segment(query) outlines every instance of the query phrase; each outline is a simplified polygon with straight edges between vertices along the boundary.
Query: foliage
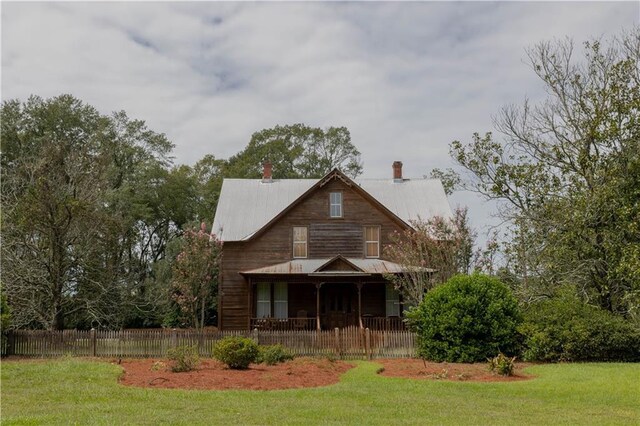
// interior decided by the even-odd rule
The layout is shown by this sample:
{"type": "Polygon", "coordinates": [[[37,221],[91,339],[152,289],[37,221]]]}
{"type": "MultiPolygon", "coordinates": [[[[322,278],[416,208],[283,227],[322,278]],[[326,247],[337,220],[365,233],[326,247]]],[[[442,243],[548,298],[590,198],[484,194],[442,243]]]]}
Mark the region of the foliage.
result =
{"type": "Polygon", "coordinates": [[[313,128],[303,124],[294,124],[264,129],[253,134],[249,143],[243,151],[229,158],[226,168],[226,177],[233,177],[256,178],[262,177],[262,165],[265,160],[269,160],[273,164],[274,178],[319,178],[323,176],[334,168],[339,168],[350,177],[355,177],[362,173],[362,165],[360,159],[360,153],[352,143],[349,131],[346,127],[313,128]]]}
{"type": "Polygon", "coordinates": [[[563,289],[557,297],[531,304],[525,311],[525,321],[520,330],[524,336],[524,359],[531,361],[557,362],[562,361],[640,361],[640,329],[622,318],[598,307],[586,304],[577,297],[573,288],[569,287],[563,289]]]}
{"type": "Polygon", "coordinates": [[[220,340],[214,344],[213,351],[213,357],[222,362],[232,369],[244,369],[248,368],[249,364],[256,362],[260,354],[259,346],[251,339],[240,337],[228,337],[220,340]]]}
{"type": "Polygon", "coordinates": [[[207,307],[216,302],[217,286],[221,255],[222,243],[205,231],[204,222],[199,231],[191,230],[186,231],[182,237],[184,242],[182,250],[176,259],[173,266],[172,283],[173,298],[183,313],[189,320],[189,324],[197,329],[204,327],[206,319],[207,307]]]}
{"type": "Polygon", "coordinates": [[[187,345],[169,349],[167,353],[168,359],[172,361],[171,370],[174,372],[188,372],[196,369],[199,363],[199,359],[197,345],[191,346],[187,345]]]}
{"type": "Polygon", "coordinates": [[[7,337],[6,335],[11,325],[11,312],[9,307],[7,303],[7,298],[0,284],[0,353],[6,353],[7,337]]]}
{"type": "Polygon", "coordinates": [[[517,302],[507,287],[495,278],[478,274],[469,276],[457,275],[428,293],[420,305],[407,313],[410,327],[418,334],[417,353],[420,358],[436,361],[461,362],[471,362],[482,361],[498,352],[512,354],[518,351],[517,328],[521,321],[521,317],[517,302]]]}
{"type": "Polygon", "coordinates": [[[493,372],[497,374],[505,376],[509,376],[513,375],[515,361],[516,357],[507,357],[501,352],[496,356],[488,359],[489,365],[489,369],[493,372]]]}
{"type": "Polygon", "coordinates": [[[606,42],[599,40],[585,42],[583,60],[577,59],[570,40],[540,43],[528,51],[530,65],[545,87],[549,97],[537,106],[525,101],[521,107],[506,106],[496,120],[497,129],[504,135],[504,140],[496,140],[491,133],[473,135],[471,143],[465,145],[458,141],[451,143],[451,155],[473,178],[462,186],[500,202],[500,214],[512,224],[513,238],[506,252],[531,301],[546,293],[550,285],[576,284],[586,299],[610,311],[630,316],[640,308],[640,203],[640,95],[640,28],[636,28],[606,42]]]}
{"type": "MultiPolygon", "coordinates": [[[[440,170],[442,169],[434,168],[430,173],[428,177],[432,179],[439,179],[441,182],[445,191],[446,195],[451,195],[455,190],[459,188],[462,182],[461,177],[452,169],[440,170]]],[[[428,176],[423,176],[426,178],[428,176]]]]}
{"type": "Polygon", "coordinates": [[[142,121],[129,119],[123,111],[107,117],[68,94],[46,100],[31,96],[27,102],[7,101],[2,104],[2,237],[2,266],[8,300],[14,311],[14,324],[18,327],[53,328],[121,325],[126,311],[147,308],[137,296],[145,293],[140,284],[147,274],[149,261],[162,255],[162,247],[167,238],[161,231],[171,227],[171,217],[158,203],[143,198],[155,193],[144,186],[157,180],[157,172],[168,165],[167,155],[172,147],[163,135],[148,130],[142,121]],[[163,212],[161,223],[150,217],[149,212],[154,208],[163,212]]]}
{"type": "Polygon", "coordinates": [[[288,361],[294,358],[292,354],[285,348],[282,345],[278,344],[276,345],[260,346],[260,350],[258,358],[256,359],[256,363],[264,363],[268,365],[274,365],[288,361]]]}
{"type": "Polygon", "coordinates": [[[470,269],[475,232],[470,229],[467,217],[467,208],[458,207],[455,212],[453,222],[440,217],[434,217],[428,220],[419,220],[411,222],[413,228],[399,233],[392,234],[392,244],[385,248],[385,254],[388,259],[402,266],[404,271],[400,274],[386,274],[385,278],[391,282],[403,295],[405,302],[411,305],[417,305],[422,301],[424,294],[436,285],[444,282],[456,273],[467,273],[470,269]]]}

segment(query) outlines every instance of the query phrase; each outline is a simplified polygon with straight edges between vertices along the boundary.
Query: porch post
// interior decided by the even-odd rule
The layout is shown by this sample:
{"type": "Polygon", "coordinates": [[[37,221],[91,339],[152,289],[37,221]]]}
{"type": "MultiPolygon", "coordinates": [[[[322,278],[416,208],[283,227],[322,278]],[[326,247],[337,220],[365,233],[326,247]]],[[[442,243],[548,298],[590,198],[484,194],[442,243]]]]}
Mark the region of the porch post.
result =
{"type": "Polygon", "coordinates": [[[361,292],[363,284],[362,282],[357,282],[356,287],[357,285],[358,295],[358,314],[359,326],[361,329],[363,328],[362,315],[361,292]]]}
{"type": "Polygon", "coordinates": [[[322,284],[323,283],[317,283],[315,284],[316,288],[316,322],[318,332],[321,328],[320,317],[320,288],[322,284]]]}
{"type": "Polygon", "coordinates": [[[247,304],[248,308],[247,329],[250,330],[251,328],[251,321],[253,308],[252,305],[252,284],[251,277],[248,277],[248,286],[247,295],[248,299],[247,304]]]}

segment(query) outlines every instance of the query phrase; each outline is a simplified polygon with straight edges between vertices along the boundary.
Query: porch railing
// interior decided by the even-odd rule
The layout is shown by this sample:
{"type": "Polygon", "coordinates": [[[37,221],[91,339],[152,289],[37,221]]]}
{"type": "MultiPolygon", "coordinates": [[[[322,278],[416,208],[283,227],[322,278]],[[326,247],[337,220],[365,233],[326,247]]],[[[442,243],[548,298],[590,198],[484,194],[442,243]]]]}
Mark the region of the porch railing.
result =
{"type": "Polygon", "coordinates": [[[251,318],[251,329],[266,330],[280,330],[284,331],[289,330],[315,330],[317,326],[316,318],[302,317],[304,318],[288,318],[284,319],[276,318],[251,318]]]}
{"type": "MultiPolygon", "coordinates": [[[[284,319],[276,318],[251,318],[250,328],[261,330],[314,330],[318,327],[316,318],[303,317],[305,318],[288,318],[284,319]]],[[[400,330],[406,330],[407,328],[402,318],[398,317],[375,317],[363,316],[362,319],[363,328],[368,328],[371,330],[389,331],[400,330]]]]}

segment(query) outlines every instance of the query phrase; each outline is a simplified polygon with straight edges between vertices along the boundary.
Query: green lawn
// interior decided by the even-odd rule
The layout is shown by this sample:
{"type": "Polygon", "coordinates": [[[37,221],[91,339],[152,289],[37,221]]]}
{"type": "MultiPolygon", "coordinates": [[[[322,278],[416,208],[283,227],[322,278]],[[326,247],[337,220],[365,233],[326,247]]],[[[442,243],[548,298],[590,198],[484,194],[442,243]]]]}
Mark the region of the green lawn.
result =
{"type": "Polygon", "coordinates": [[[475,424],[638,424],[640,420],[640,364],[572,364],[535,366],[526,371],[538,376],[535,380],[505,383],[480,383],[433,381],[419,381],[381,377],[374,374],[379,365],[372,362],[359,362],[357,367],[345,374],[339,384],[323,388],[279,391],[204,391],[152,390],[124,387],[116,384],[121,368],[111,364],[72,359],[49,361],[23,362],[3,362],[1,368],[1,424],[223,424],[239,425],[260,424],[475,424]]]}

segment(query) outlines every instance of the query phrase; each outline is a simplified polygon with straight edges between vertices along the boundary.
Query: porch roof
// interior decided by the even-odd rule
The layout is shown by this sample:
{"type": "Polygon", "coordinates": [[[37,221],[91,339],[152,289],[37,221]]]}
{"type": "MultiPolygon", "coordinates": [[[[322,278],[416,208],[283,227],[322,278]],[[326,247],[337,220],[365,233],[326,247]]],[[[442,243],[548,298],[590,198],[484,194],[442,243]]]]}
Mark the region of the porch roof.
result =
{"type": "MultiPolygon", "coordinates": [[[[341,256],[336,256],[331,258],[307,259],[296,259],[286,262],[250,270],[239,272],[243,275],[300,275],[323,276],[367,276],[372,274],[397,273],[403,272],[404,268],[399,264],[380,259],[370,258],[345,258],[341,256]],[[351,270],[338,269],[331,269],[330,267],[333,262],[341,259],[351,266],[351,270]]],[[[435,270],[428,268],[423,268],[427,272],[434,272],[435,270]]]]}

